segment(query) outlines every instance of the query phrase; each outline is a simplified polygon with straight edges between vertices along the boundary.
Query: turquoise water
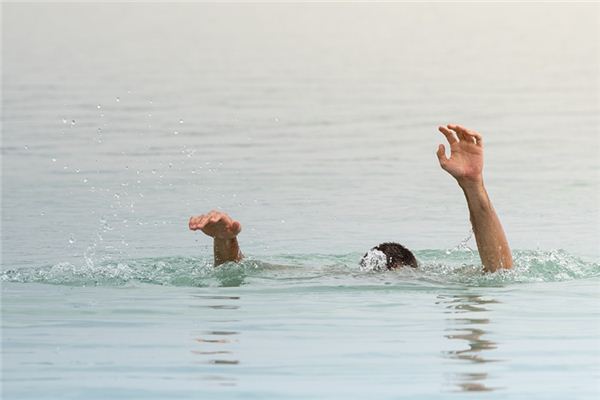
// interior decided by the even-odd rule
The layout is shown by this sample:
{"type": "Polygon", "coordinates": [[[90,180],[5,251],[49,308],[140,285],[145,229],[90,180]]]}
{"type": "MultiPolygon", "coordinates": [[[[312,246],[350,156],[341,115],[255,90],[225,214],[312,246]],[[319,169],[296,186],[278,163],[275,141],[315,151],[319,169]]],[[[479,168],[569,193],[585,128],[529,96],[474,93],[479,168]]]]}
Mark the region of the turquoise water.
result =
{"type": "Polygon", "coordinates": [[[600,394],[600,169],[598,165],[600,116],[597,5],[435,4],[326,5],[146,4],[2,4],[2,255],[0,277],[2,296],[2,398],[26,399],[243,398],[399,398],[596,399],[600,394]],[[514,251],[515,270],[482,275],[462,193],[438,165],[434,153],[441,140],[436,125],[455,121],[483,132],[486,141],[486,183],[514,251]],[[239,239],[247,260],[213,269],[210,239],[187,229],[188,217],[215,208],[225,210],[244,225],[239,239]],[[373,245],[393,239],[414,250],[421,268],[381,273],[360,271],[357,261],[373,245]]]}
{"type": "Polygon", "coordinates": [[[127,260],[90,265],[59,264],[3,272],[3,315],[4,393],[7,398],[293,398],[415,398],[460,397],[460,393],[477,392],[489,398],[563,398],[566,389],[579,398],[595,398],[598,387],[598,284],[600,265],[584,262],[564,252],[518,252],[514,271],[482,275],[473,254],[460,249],[448,253],[432,250],[416,252],[422,269],[377,273],[361,272],[356,264],[361,254],[339,256],[307,255],[272,257],[272,263],[250,260],[213,269],[208,259],[175,257],[127,260]]]}

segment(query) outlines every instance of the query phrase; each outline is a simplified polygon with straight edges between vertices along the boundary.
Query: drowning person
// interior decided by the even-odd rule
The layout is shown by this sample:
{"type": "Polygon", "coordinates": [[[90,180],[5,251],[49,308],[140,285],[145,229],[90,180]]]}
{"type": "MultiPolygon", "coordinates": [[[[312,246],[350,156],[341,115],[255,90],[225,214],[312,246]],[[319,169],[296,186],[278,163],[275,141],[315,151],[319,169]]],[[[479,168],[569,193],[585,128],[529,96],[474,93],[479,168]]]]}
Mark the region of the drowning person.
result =
{"type": "MultiPolygon", "coordinates": [[[[468,206],[471,222],[481,261],[486,272],[492,272],[502,269],[509,269],[513,266],[512,254],[503,228],[490,200],[484,185],[482,173],[483,167],[483,139],[479,133],[461,126],[451,124],[437,128],[446,138],[450,146],[450,158],[446,157],[444,144],[438,146],[437,155],[441,168],[453,176],[464,193],[468,206]]],[[[239,262],[243,257],[237,239],[242,228],[241,224],[223,212],[213,210],[207,214],[189,218],[189,230],[200,230],[214,239],[214,260],[215,266],[228,262],[239,262]]],[[[396,269],[404,266],[418,268],[418,263],[412,252],[398,243],[383,243],[369,250],[361,260],[361,267],[368,263],[375,264],[374,269],[396,269]]]]}

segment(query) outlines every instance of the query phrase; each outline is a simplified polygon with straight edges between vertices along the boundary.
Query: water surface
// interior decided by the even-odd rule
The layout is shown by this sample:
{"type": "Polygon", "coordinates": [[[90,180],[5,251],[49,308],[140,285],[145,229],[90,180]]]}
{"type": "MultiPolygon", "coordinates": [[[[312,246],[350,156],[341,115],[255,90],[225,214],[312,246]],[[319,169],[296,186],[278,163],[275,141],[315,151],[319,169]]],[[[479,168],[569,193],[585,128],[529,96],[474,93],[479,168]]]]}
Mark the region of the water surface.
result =
{"type": "Polygon", "coordinates": [[[2,398],[214,398],[523,398],[532,399],[597,398],[600,393],[599,271],[600,267],[599,90],[598,5],[342,4],[48,4],[3,4],[2,25],[2,398]],[[515,271],[483,275],[470,231],[465,202],[455,183],[438,167],[434,152],[442,139],[435,126],[455,121],[482,131],[486,144],[486,183],[515,253],[515,271]],[[226,210],[242,222],[241,246],[249,258],[241,264],[212,269],[209,238],[187,231],[188,217],[215,208],[226,210]],[[379,274],[360,271],[357,261],[372,245],[394,239],[415,250],[421,269],[379,274]]]}

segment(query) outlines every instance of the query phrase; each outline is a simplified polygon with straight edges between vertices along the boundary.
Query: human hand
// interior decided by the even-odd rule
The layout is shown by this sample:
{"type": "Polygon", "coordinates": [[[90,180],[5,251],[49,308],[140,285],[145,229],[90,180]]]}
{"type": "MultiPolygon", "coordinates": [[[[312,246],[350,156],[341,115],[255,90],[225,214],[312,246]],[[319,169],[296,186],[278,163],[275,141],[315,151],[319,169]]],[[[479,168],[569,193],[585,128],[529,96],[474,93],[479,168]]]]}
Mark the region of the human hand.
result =
{"type": "Polygon", "coordinates": [[[223,212],[213,210],[207,214],[200,215],[195,217],[191,217],[189,221],[189,230],[200,230],[207,235],[217,239],[234,239],[241,231],[241,225],[238,221],[234,221],[230,216],[223,212]]]}
{"type": "Polygon", "coordinates": [[[474,183],[478,183],[482,181],[483,160],[483,142],[482,137],[479,133],[465,128],[459,125],[447,125],[446,127],[441,126],[437,129],[445,136],[449,143],[451,152],[450,159],[445,156],[445,146],[440,144],[437,151],[437,156],[441,167],[456,179],[460,185],[474,183]]]}

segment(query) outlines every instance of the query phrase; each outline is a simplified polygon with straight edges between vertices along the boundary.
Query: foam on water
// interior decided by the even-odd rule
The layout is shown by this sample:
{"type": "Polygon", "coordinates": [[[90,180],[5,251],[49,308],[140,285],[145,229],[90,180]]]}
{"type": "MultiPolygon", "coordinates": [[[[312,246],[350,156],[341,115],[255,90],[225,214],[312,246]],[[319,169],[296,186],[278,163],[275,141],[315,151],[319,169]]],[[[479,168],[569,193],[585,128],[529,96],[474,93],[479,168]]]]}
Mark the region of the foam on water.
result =
{"type": "Polygon", "coordinates": [[[600,277],[600,263],[582,260],[562,250],[546,251],[515,251],[515,267],[511,270],[504,270],[494,273],[483,273],[477,253],[467,250],[450,251],[434,250],[423,250],[415,253],[420,262],[420,267],[416,270],[409,268],[392,271],[362,271],[358,263],[361,255],[357,253],[342,255],[285,255],[265,257],[261,259],[249,258],[238,264],[229,263],[217,268],[212,267],[212,260],[207,258],[171,257],[133,259],[129,260],[94,262],[90,260],[80,265],[65,263],[24,268],[6,269],[0,274],[0,280],[5,282],[38,283],[78,286],[115,286],[145,284],[200,287],[249,285],[254,286],[328,286],[400,285],[404,287],[408,285],[435,285],[498,286],[518,283],[551,282],[600,277]]]}

